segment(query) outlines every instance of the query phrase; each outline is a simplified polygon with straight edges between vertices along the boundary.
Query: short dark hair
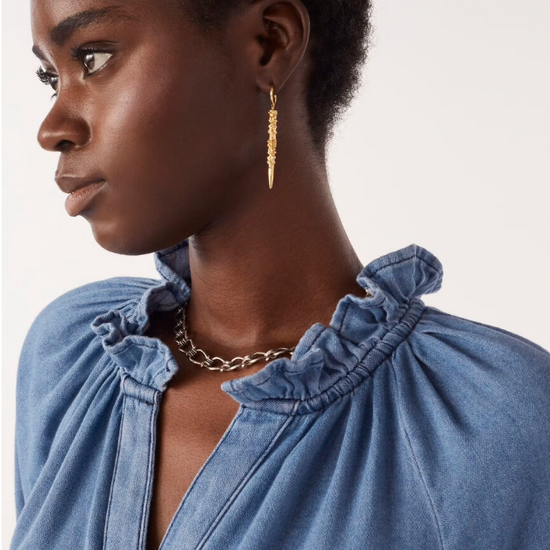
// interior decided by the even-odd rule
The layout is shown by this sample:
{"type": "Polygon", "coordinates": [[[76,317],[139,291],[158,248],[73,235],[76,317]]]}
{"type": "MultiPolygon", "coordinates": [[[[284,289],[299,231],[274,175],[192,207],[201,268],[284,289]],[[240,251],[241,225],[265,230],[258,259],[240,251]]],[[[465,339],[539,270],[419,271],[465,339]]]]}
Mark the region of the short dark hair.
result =
{"type": "MultiPolygon", "coordinates": [[[[307,90],[306,102],[308,122],[314,145],[319,152],[324,156],[327,144],[332,137],[335,124],[347,109],[361,83],[361,70],[369,51],[372,24],[371,22],[372,0],[301,0],[310,15],[310,41],[308,45],[312,65],[307,90]]],[[[255,0],[175,0],[178,5],[198,28],[205,32],[220,29],[226,20],[255,0]]]]}

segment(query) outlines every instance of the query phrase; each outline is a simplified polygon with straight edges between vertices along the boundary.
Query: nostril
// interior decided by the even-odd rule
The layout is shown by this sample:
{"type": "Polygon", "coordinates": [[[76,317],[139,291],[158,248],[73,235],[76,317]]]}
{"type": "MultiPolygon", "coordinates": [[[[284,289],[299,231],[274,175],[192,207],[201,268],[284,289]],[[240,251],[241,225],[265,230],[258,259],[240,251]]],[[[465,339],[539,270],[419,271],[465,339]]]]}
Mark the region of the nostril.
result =
{"type": "Polygon", "coordinates": [[[63,139],[65,140],[61,140],[55,147],[57,151],[62,152],[63,152],[70,148],[72,144],[71,143],[70,141],[63,139]]]}

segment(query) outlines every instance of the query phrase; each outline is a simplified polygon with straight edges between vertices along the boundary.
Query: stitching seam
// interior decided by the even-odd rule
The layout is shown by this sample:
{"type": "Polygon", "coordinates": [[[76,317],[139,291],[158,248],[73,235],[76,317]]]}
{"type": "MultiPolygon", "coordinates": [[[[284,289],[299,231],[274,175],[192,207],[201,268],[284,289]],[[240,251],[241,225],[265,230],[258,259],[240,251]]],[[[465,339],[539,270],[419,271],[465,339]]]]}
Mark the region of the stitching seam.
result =
{"type": "MultiPolygon", "coordinates": [[[[406,427],[401,408],[401,401],[400,397],[401,393],[399,387],[393,364],[389,362],[391,371],[397,387],[398,389],[398,402],[397,400],[399,415],[403,429],[411,455],[413,461],[425,490],[435,522],[440,544],[442,550],[445,550],[439,522],[433,501],[428,489],[427,485],[414,452],[409,434],[406,427]]],[[[409,336],[401,342],[406,342],[409,336]]]]}
{"type": "Polygon", "coordinates": [[[156,420],[159,409],[157,401],[158,401],[158,391],[154,398],[154,407],[151,408],[150,413],[150,425],[149,432],[150,438],[149,442],[148,459],[147,486],[144,492],[141,509],[141,523],[138,541],[138,549],[141,549],[145,543],[146,531],[147,526],[146,523],[146,509],[149,503],[149,496],[151,492],[154,479],[155,452],[155,444],[156,440],[155,436],[156,432],[155,427],[156,420]]]}
{"type": "Polygon", "coordinates": [[[262,453],[258,459],[250,469],[245,477],[241,481],[226,502],[197,546],[196,550],[201,550],[209,539],[215,528],[221,520],[224,514],[225,514],[246,484],[266,457],[289,424],[294,418],[294,414],[298,406],[297,402],[292,411],[288,416],[287,420],[284,422],[262,453]]]}
{"type": "MultiPolygon", "coordinates": [[[[107,511],[107,517],[104,530],[104,548],[108,548],[108,529],[111,517],[111,506],[113,498],[113,494],[114,484],[118,471],[119,458],[121,450],[121,442],[124,423],[126,404],[124,397],[124,393],[122,390],[122,411],[117,444],[117,449],[111,482],[109,496],[107,511]]],[[[124,378],[121,379],[121,384],[123,384],[124,378]]]]}
{"type": "MultiPolygon", "coordinates": [[[[161,542],[159,549],[160,550],[164,549],[165,542],[173,529],[174,524],[176,523],[176,519],[179,515],[182,508],[188,499],[191,492],[196,485],[199,479],[203,474],[207,466],[214,457],[218,453],[220,448],[226,439],[233,430],[239,417],[243,414],[246,407],[242,403],[231,423],[211,454],[196,475],[182,498],[161,542]]],[[[196,550],[200,550],[198,546],[196,550]]]]}

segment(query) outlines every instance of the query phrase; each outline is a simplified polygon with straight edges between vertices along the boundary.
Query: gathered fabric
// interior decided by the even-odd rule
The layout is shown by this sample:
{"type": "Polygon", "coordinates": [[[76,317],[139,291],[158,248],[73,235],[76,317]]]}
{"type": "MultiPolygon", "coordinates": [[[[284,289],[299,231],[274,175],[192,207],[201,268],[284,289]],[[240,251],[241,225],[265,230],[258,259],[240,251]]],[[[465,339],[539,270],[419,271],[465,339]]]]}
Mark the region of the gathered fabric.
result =
{"type": "MultiPolygon", "coordinates": [[[[501,328],[462,318],[425,305],[421,296],[440,290],[444,271],[438,258],[415,243],[370,261],[357,276],[357,282],[371,294],[363,297],[348,294],[339,301],[328,326],[316,322],[302,335],[291,358],[280,357],[253,374],[221,383],[220,388],[239,403],[239,410],[183,497],[158,550],[297,549],[326,550],[541,550],[550,546],[550,353],[536,343],[501,328]]],[[[15,496],[17,522],[9,550],[144,550],[153,485],[158,413],[163,394],[179,366],[170,349],[159,339],[144,335],[152,312],[172,310],[188,302],[192,290],[188,239],[153,255],[160,278],[114,277],[80,286],[56,298],[39,313],[28,332],[19,359],[16,391],[15,496]]]]}

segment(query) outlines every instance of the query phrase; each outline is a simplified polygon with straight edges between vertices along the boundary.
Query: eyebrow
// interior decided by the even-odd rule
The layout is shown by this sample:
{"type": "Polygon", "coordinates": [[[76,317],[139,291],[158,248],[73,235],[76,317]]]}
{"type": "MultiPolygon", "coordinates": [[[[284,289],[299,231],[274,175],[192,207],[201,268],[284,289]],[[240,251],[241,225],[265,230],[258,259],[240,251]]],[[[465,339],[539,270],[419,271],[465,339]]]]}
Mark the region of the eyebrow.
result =
{"type": "MultiPolygon", "coordinates": [[[[118,21],[124,19],[134,19],[120,6],[113,5],[102,8],[93,8],[79,12],[61,21],[50,31],[49,35],[50,41],[59,46],[62,47],[75,31],[86,28],[99,23],[118,21]]],[[[40,60],[47,60],[44,52],[37,46],[33,44],[32,51],[40,60]]]]}

